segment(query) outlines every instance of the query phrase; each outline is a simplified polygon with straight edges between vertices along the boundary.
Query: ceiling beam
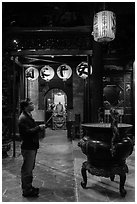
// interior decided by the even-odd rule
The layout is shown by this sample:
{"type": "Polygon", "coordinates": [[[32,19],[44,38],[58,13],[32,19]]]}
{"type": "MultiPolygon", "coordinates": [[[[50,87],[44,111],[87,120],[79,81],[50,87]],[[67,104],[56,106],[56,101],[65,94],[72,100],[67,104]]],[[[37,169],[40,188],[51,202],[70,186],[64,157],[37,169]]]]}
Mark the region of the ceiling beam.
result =
{"type": "Polygon", "coordinates": [[[37,57],[42,56],[83,56],[92,55],[93,53],[93,51],[91,50],[55,50],[49,49],[51,50],[23,50],[15,51],[11,51],[11,55],[14,56],[33,56],[37,57]]]}

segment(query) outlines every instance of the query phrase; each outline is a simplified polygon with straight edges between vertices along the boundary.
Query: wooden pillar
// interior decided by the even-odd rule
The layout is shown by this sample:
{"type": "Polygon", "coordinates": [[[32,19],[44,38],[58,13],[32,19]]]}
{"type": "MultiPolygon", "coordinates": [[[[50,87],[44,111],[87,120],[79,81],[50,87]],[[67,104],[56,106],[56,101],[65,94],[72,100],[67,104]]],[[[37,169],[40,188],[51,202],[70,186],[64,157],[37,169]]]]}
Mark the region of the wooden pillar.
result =
{"type": "Polygon", "coordinates": [[[90,75],[91,71],[90,72],[91,66],[91,64],[90,55],[87,56],[88,68],[88,73],[87,86],[88,84],[87,89],[87,122],[91,122],[91,87],[90,89],[91,83],[91,79],[90,75]]]}
{"type": "Polygon", "coordinates": [[[20,73],[20,98],[21,100],[25,98],[25,74],[24,67],[22,67],[20,73]]]}
{"type": "Polygon", "coordinates": [[[12,119],[12,131],[13,135],[12,133],[13,143],[13,157],[17,156],[16,155],[16,145],[15,141],[16,135],[16,71],[15,60],[13,60],[13,100],[12,105],[13,103],[12,111],[13,109],[12,116],[13,116],[12,119]]]}
{"type": "Polygon", "coordinates": [[[98,109],[103,106],[103,71],[102,54],[102,44],[98,43],[94,41],[93,42],[93,48],[92,65],[92,71],[91,88],[90,86],[91,92],[90,96],[91,98],[91,122],[98,122],[98,109]]]}
{"type": "Polygon", "coordinates": [[[83,79],[84,85],[84,89],[83,102],[83,123],[86,123],[87,121],[87,79],[83,79]]]}
{"type": "Polygon", "coordinates": [[[26,98],[30,97],[29,96],[28,92],[29,94],[29,82],[28,77],[26,78],[27,82],[26,87],[27,85],[26,89],[27,87],[26,92],[26,98]]]}
{"type": "Polygon", "coordinates": [[[132,79],[132,102],[133,106],[132,111],[132,116],[133,120],[132,118],[133,126],[133,135],[135,135],[135,62],[134,60],[133,66],[132,79]]]}

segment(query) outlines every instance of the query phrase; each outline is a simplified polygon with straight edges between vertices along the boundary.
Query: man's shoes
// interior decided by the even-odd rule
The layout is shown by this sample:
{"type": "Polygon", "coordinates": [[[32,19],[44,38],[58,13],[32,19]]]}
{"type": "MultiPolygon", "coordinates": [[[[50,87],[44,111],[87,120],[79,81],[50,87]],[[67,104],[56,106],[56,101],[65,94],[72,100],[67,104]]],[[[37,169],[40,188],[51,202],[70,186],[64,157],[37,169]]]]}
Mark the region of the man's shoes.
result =
{"type": "Polygon", "coordinates": [[[25,197],[38,197],[39,192],[38,188],[36,191],[36,188],[32,187],[34,188],[32,188],[28,190],[24,190],[22,195],[25,197]]]}

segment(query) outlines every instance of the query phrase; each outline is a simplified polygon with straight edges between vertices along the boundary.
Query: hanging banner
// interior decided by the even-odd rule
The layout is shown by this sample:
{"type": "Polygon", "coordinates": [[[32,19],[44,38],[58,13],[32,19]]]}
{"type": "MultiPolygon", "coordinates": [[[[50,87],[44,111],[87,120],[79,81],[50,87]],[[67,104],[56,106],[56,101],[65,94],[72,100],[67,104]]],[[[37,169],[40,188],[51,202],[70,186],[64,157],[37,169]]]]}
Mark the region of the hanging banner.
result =
{"type": "Polygon", "coordinates": [[[46,65],[40,70],[40,74],[41,78],[47,81],[49,81],[53,78],[55,73],[53,69],[53,68],[48,65],[46,65]]]}
{"type": "Polygon", "coordinates": [[[63,81],[65,81],[70,78],[72,74],[72,70],[71,67],[65,64],[61,65],[60,65],[57,70],[57,74],[59,78],[63,79],[63,81]]]}
{"type": "MultiPolygon", "coordinates": [[[[86,62],[81,62],[76,68],[76,72],[78,76],[84,79],[86,79],[88,76],[88,63],[86,62]]],[[[90,66],[90,76],[92,73],[92,66],[90,66]]]]}
{"type": "Polygon", "coordinates": [[[25,77],[29,80],[36,80],[38,78],[39,74],[38,70],[37,69],[33,67],[28,67],[30,68],[26,69],[25,73],[25,77]]]}

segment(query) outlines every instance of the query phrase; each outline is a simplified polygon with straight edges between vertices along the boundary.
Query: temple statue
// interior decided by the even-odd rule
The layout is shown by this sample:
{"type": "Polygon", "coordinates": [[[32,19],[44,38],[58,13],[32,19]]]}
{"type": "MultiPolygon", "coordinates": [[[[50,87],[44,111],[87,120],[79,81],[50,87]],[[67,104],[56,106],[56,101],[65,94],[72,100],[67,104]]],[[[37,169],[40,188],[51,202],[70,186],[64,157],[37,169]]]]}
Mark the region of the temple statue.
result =
{"type": "Polygon", "coordinates": [[[58,115],[62,115],[64,110],[63,106],[60,101],[56,106],[55,111],[57,114],[58,115]]]}

